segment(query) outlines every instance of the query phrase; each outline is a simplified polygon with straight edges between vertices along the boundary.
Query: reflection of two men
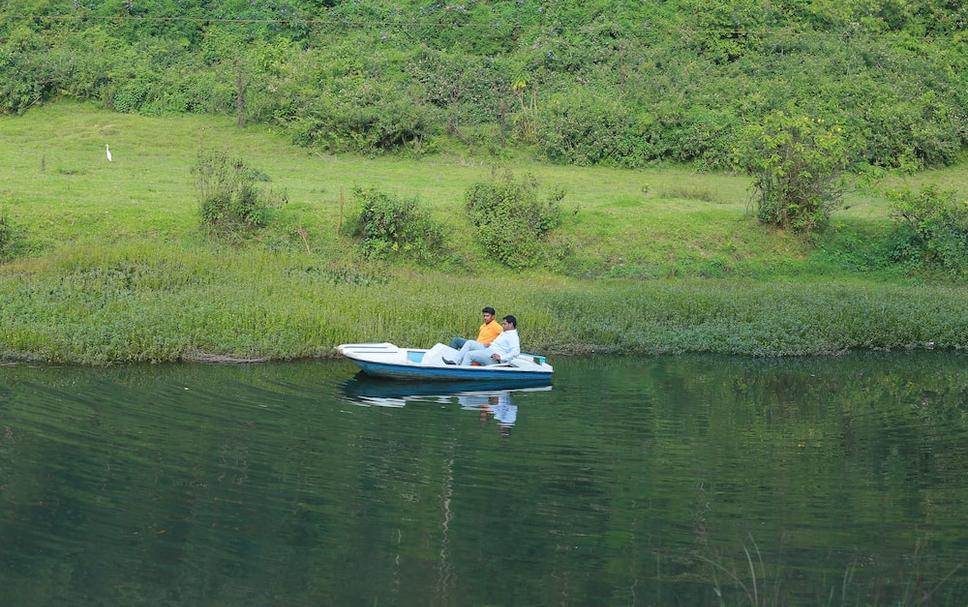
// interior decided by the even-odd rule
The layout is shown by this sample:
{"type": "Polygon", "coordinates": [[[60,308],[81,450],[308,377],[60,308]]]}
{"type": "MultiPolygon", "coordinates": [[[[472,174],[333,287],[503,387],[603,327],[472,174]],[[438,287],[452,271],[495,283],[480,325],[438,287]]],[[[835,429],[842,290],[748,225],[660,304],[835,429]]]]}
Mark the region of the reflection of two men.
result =
{"type": "Polygon", "coordinates": [[[502,434],[508,436],[516,421],[518,407],[512,403],[510,391],[502,391],[500,392],[458,396],[458,402],[463,409],[475,409],[481,411],[481,424],[486,424],[489,418],[493,418],[497,423],[502,434]]]}

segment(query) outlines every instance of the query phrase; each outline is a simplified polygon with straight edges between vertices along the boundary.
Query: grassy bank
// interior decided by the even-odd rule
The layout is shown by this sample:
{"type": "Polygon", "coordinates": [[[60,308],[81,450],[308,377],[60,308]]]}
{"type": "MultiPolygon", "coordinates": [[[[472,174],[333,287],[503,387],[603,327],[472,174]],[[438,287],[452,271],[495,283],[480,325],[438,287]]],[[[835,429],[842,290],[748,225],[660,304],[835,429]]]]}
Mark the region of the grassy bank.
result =
{"type": "Polygon", "coordinates": [[[853,348],[964,347],[968,344],[968,301],[964,288],[878,285],[827,281],[762,283],[736,280],[581,281],[545,276],[483,278],[401,270],[354,269],[324,262],[312,255],[263,251],[229,251],[205,256],[156,241],[139,245],[86,247],[40,260],[9,264],[0,283],[0,341],[6,354],[29,353],[43,360],[102,364],[115,361],[188,359],[204,354],[282,358],[329,355],[333,346],[342,342],[389,340],[400,344],[427,345],[473,331],[482,301],[519,316],[525,348],[554,353],[609,351],[652,353],[696,351],[766,355],[829,354],[853,348]]]}
{"type": "MultiPolygon", "coordinates": [[[[550,266],[519,275],[485,259],[462,214],[462,191],[491,172],[490,164],[448,155],[418,160],[313,155],[262,129],[236,130],[229,120],[203,117],[151,118],[109,113],[73,103],[59,103],[16,117],[0,118],[0,203],[22,235],[16,258],[0,266],[0,353],[52,361],[100,364],[119,361],[188,359],[207,354],[277,358],[329,355],[338,342],[387,340],[409,345],[426,345],[475,330],[476,312],[486,302],[519,317],[525,348],[555,353],[617,351],[649,353],[699,351],[767,355],[834,353],[853,348],[968,347],[968,287],[911,279],[903,270],[880,263],[873,254],[878,236],[889,229],[887,204],[876,187],[854,191],[819,246],[759,226],[748,211],[747,180],[740,176],[700,174],[678,167],[634,171],[550,166],[513,161],[514,168],[531,170],[545,184],[564,185],[566,218],[555,239],[566,253],[550,266]],[[239,153],[273,179],[267,186],[287,189],[290,203],[274,211],[270,226],[240,246],[216,242],[199,229],[189,168],[199,146],[221,146],[239,153]],[[354,242],[336,229],[352,209],[351,188],[359,184],[419,197],[448,228],[448,251],[430,268],[403,258],[384,264],[360,262],[354,242]],[[111,144],[114,163],[104,158],[104,143],[111,144]],[[344,217],[340,215],[340,190],[346,191],[344,217]]],[[[968,171],[963,167],[887,180],[887,185],[930,183],[968,192],[968,171]]]]}

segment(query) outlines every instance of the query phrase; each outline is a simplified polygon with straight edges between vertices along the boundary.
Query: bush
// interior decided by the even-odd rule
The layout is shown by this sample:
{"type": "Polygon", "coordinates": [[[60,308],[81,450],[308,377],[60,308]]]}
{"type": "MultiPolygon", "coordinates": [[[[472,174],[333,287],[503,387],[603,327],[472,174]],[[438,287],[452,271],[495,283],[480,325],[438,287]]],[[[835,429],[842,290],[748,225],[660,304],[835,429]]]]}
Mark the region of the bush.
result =
{"type": "Polygon", "coordinates": [[[620,101],[607,95],[580,89],[576,94],[556,96],[538,110],[538,142],[543,155],[551,161],[581,165],[610,164],[628,167],[639,167],[659,155],[650,142],[646,134],[647,121],[637,117],[630,119],[631,109],[620,101]]]}
{"type": "Polygon", "coordinates": [[[731,0],[727,2],[710,2],[706,0],[684,0],[682,10],[693,22],[694,31],[685,37],[684,42],[694,48],[699,55],[717,64],[726,64],[737,60],[746,55],[756,53],[757,48],[762,44],[757,33],[763,31],[766,17],[770,14],[759,0],[731,0]]]}
{"type": "Polygon", "coordinates": [[[894,258],[899,261],[921,261],[927,265],[955,271],[968,271],[968,200],[958,201],[955,191],[943,191],[934,186],[930,186],[918,193],[907,190],[891,192],[893,214],[898,223],[895,239],[894,258]]]}
{"type": "Polygon", "coordinates": [[[48,50],[43,36],[26,27],[14,28],[7,36],[0,34],[0,87],[0,113],[21,112],[49,96],[51,89],[50,78],[43,60],[48,50]]]}
{"type": "Polygon", "coordinates": [[[774,112],[761,123],[747,128],[739,155],[739,162],[754,179],[753,185],[757,206],[757,217],[763,223],[791,229],[798,232],[810,232],[820,230],[828,223],[831,211],[839,204],[843,193],[840,173],[846,163],[846,146],[840,127],[826,128],[822,119],[803,116],[791,117],[782,112],[774,112]]]}
{"type": "Polygon", "coordinates": [[[933,91],[929,91],[912,99],[902,95],[887,95],[871,101],[864,115],[866,125],[859,140],[863,145],[856,155],[868,163],[889,168],[899,168],[907,172],[912,172],[931,166],[952,164],[960,151],[962,142],[959,124],[959,112],[947,104],[933,91]]]}
{"type": "Polygon", "coordinates": [[[410,97],[407,92],[388,84],[369,86],[351,81],[337,80],[331,85],[337,90],[331,94],[319,95],[312,93],[309,98],[295,97],[291,102],[291,118],[282,118],[278,121],[291,133],[294,143],[310,146],[319,146],[335,152],[354,151],[370,154],[379,154],[392,151],[407,151],[419,154],[429,151],[429,143],[439,131],[439,110],[410,97]]]}
{"type": "Polygon", "coordinates": [[[537,180],[530,174],[517,181],[512,174],[508,173],[502,177],[474,184],[465,192],[466,210],[475,229],[477,237],[487,252],[509,267],[517,269],[537,265],[546,254],[545,240],[549,233],[560,224],[561,218],[560,202],[565,192],[559,188],[543,199],[539,197],[537,180]]]}
{"type": "Polygon", "coordinates": [[[116,111],[123,113],[136,113],[147,103],[157,88],[157,82],[147,77],[127,80],[114,91],[110,101],[111,107],[116,111]]]}
{"type": "Polygon", "coordinates": [[[352,235],[361,238],[361,249],[364,256],[372,258],[384,258],[396,253],[406,253],[412,255],[419,261],[426,261],[443,247],[443,230],[431,217],[428,210],[421,206],[416,198],[406,199],[371,188],[355,188],[354,195],[360,205],[360,212],[351,228],[352,235]]]}
{"type": "Polygon", "coordinates": [[[477,124],[496,121],[499,117],[497,110],[502,98],[510,94],[509,84],[490,58],[456,52],[437,51],[423,47],[415,55],[407,68],[413,80],[419,84],[420,96],[424,103],[444,110],[448,124],[458,125],[477,124]]]}
{"type": "Polygon", "coordinates": [[[214,232],[229,235],[264,226],[267,222],[269,209],[273,206],[287,202],[285,191],[279,194],[265,193],[256,187],[256,181],[265,180],[264,173],[248,166],[241,158],[230,158],[225,151],[211,150],[201,150],[192,169],[200,202],[200,213],[203,224],[214,232]]]}

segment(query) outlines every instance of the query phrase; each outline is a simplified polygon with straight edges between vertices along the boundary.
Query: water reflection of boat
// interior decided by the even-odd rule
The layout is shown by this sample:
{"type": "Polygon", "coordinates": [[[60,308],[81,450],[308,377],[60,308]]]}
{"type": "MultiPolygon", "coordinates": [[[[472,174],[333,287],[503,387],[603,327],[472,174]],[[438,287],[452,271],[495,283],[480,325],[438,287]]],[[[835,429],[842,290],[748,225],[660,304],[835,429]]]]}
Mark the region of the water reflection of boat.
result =
{"type": "Polygon", "coordinates": [[[479,408],[495,402],[510,402],[510,394],[515,393],[549,391],[553,388],[548,381],[536,380],[521,380],[497,382],[493,381],[455,381],[443,383],[435,382],[422,383],[410,382],[401,382],[370,377],[361,372],[342,385],[343,395],[356,404],[395,407],[403,407],[407,401],[415,400],[450,403],[455,400],[464,408],[479,408]]]}

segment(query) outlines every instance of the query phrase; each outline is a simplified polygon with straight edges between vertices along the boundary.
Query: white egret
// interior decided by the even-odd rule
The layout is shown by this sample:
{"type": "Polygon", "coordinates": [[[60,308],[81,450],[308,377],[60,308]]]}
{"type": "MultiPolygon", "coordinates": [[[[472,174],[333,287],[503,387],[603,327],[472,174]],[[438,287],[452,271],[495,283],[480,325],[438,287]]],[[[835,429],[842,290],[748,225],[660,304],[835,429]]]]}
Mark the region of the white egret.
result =
{"type": "Polygon", "coordinates": [[[109,162],[113,161],[112,160],[112,155],[108,144],[105,145],[106,151],[106,157],[109,162]]]}

